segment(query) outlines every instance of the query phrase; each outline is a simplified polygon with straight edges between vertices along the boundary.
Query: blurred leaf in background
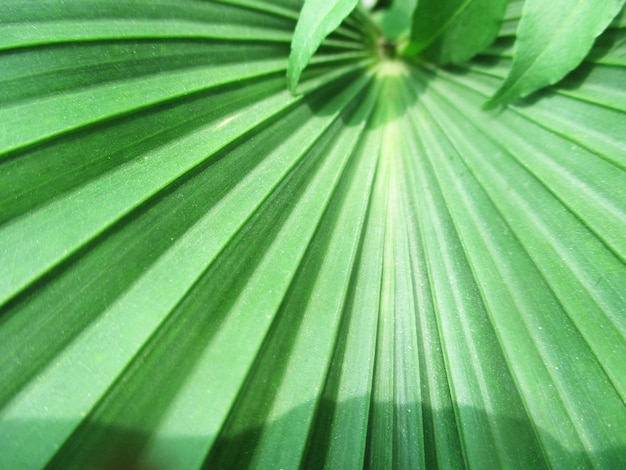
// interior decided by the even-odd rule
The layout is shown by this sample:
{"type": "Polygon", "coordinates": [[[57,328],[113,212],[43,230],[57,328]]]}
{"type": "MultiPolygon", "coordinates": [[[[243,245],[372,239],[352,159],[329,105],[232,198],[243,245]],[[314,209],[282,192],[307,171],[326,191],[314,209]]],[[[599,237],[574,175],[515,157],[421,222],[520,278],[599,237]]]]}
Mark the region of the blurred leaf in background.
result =
{"type": "Polygon", "coordinates": [[[428,58],[443,64],[463,62],[471,58],[491,44],[497,36],[507,5],[507,0],[419,0],[413,16],[413,22],[411,32],[411,42],[406,49],[411,55],[420,52],[428,58]]]}

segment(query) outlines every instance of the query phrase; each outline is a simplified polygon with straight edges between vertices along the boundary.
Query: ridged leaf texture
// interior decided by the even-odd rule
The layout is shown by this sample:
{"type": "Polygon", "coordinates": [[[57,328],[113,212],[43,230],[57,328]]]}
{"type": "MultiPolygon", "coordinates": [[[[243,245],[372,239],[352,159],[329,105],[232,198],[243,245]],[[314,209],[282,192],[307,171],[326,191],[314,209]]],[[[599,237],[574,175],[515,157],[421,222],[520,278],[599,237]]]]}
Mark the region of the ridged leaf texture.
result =
{"type": "Polygon", "coordinates": [[[439,68],[428,63],[380,59],[368,16],[358,10],[326,39],[304,73],[295,98],[285,81],[291,40],[302,4],[296,0],[153,1],[2,1],[0,39],[0,468],[317,468],[623,468],[626,464],[626,184],[624,23],[616,22],[596,43],[582,65],[562,82],[496,114],[480,110],[508,72],[521,1],[511,1],[497,42],[462,68],[439,68]]]}

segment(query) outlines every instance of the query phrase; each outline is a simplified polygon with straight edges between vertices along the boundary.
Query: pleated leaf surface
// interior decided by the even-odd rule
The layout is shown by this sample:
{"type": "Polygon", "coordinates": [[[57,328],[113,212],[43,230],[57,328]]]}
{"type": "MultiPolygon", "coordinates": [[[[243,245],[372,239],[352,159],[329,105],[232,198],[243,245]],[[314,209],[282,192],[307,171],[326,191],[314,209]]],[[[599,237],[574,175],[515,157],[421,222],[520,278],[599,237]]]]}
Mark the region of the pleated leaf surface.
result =
{"type": "Polygon", "coordinates": [[[0,48],[0,468],[318,468],[621,468],[626,466],[626,119],[624,22],[618,19],[598,41],[584,63],[563,81],[503,110],[487,112],[480,108],[509,72],[521,1],[511,1],[497,42],[464,67],[438,68],[426,62],[381,59],[370,19],[358,9],[324,43],[303,74],[295,98],[287,91],[285,74],[300,2],[289,0],[38,1],[1,2],[0,48]]]}

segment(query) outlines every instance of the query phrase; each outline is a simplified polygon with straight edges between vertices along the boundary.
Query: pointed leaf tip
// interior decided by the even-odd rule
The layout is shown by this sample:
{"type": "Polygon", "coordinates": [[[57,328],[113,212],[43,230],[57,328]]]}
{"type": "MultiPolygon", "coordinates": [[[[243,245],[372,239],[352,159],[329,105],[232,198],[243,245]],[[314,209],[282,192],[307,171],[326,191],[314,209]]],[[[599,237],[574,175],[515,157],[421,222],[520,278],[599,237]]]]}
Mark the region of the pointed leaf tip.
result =
{"type": "Polygon", "coordinates": [[[500,104],[507,104],[519,98],[523,98],[540,89],[558,82],[581,63],[590,50],[595,40],[610,24],[623,7],[623,0],[580,0],[573,6],[571,0],[557,0],[547,4],[542,0],[526,0],[517,34],[512,68],[505,80],[490,100],[485,103],[484,108],[492,108],[500,104]]]}
{"type": "Polygon", "coordinates": [[[341,23],[354,9],[358,5],[358,0],[306,0],[300,14],[292,40],[287,72],[287,82],[289,91],[295,95],[301,75],[312,57],[326,37],[338,27],[341,23]]]}

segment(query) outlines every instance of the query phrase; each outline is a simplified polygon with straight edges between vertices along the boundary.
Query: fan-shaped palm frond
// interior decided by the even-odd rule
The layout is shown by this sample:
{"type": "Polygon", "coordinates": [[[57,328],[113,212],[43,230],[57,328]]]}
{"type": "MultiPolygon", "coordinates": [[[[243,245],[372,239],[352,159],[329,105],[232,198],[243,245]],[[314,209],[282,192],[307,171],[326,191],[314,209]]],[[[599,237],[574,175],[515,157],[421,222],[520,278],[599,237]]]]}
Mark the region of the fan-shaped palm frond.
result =
{"type": "Polygon", "coordinates": [[[304,74],[295,97],[287,90],[285,77],[290,43],[301,3],[295,0],[152,1],[3,1],[0,45],[0,468],[104,468],[151,463],[159,468],[329,467],[432,468],[618,468],[626,465],[626,120],[624,20],[617,20],[597,42],[583,64],[560,83],[501,111],[481,110],[510,68],[512,44],[521,2],[511,1],[498,41],[466,65],[442,69],[425,62],[380,57],[373,23],[358,9],[323,44],[304,74]]]}

